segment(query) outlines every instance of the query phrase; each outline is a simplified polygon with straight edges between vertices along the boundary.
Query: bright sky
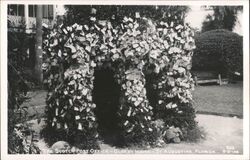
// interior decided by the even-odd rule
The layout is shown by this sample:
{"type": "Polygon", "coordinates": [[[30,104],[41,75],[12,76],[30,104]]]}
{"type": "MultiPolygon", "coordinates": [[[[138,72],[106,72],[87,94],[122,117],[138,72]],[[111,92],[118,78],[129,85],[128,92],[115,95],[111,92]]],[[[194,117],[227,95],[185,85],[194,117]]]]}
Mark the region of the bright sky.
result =
{"type": "Polygon", "coordinates": [[[243,35],[242,25],[243,19],[243,15],[244,14],[240,13],[238,15],[238,21],[236,22],[236,26],[234,28],[234,32],[238,33],[239,35],[243,35]]]}
{"type": "Polygon", "coordinates": [[[55,6],[58,7],[56,9],[57,15],[63,15],[66,11],[64,7],[64,5],[59,5],[55,6]]]}
{"type": "Polygon", "coordinates": [[[189,22],[190,24],[193,28],[199,28],[197,29],[201,30],[202,23],[204,20],[206,16],[209,12],[204,10],[205,9],[202,9],[200,5],[196,5],[194,6],[190,6],[191,10],[189,11],[185,20],[188,24],[189,22]]]}
{"type": "MultiPolygon", "coordinates": [[[[207,14],[212,13],[212,11],[206,11],[198,5],[194,5],[196,6],[190,6],[191,9],[187,15],[186,20],[185,18],[186,22],[190,23],[191,26],[195,28],[199,28],[197,29],[201,30],[202,24],[202,23],[204,20],[207,14]]],[[[233,31],[234,32],[239,34],[242,35],[242,25],[241,27],[242,21],[242,13],[239,13],[238,16],[238,22],[237,20],[236,25],[233,31]]]]}

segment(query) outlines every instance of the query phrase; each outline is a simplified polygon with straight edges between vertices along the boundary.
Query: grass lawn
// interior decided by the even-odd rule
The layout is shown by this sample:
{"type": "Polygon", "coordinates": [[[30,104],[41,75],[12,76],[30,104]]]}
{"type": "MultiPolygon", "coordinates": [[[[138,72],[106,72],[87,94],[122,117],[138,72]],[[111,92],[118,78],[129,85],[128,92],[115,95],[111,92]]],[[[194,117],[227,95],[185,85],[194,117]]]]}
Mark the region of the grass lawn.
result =
{"type": "MultiPolygon", "coordinates": [[[[243,113],[243,87],[242,82],[239,82],[235,84],[229,84],[218,86],[220,85],[198,86],[197,86],[193,92],[194,106],[196,109],[198,113],[200,113],[224,115],[228,116],[229,115],[233,116],[242,117],[243,113]]],[[[31,115],[35,115],[36,118],[43,117],[44,117],[45,105],[46,91],[44,91],[38,90],[40,91],[29,92],[29,96],[31,97],[30,101],[24,103],[23,106],[27,106],[28,108],[28,114],[31,115]]]]}
{"type": "Polygon", "coordinates": [[[229,84],[218,86],[220,85],[199,86],[197,86],[193,92],[194,105],[197,111],[197,112],[202,113],[225,115],[229,115],[241,117],[243,116],[243,84],[242,82],[238,82],[234,84],[229,84]]]}

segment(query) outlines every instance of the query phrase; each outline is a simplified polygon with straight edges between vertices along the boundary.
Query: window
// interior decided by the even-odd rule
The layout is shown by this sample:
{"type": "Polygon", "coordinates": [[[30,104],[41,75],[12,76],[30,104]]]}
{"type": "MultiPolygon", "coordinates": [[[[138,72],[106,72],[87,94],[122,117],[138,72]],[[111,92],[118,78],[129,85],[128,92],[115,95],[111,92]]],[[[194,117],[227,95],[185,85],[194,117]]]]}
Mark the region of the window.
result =
{"type": "Polygon", "coordinates": [[[54,10],[53,5],[49,5],[48,8],[48,18],[53,18],[53,16],[54,14],[53,15],[54,11],[53,8],[54,10]]]}
{"type": "MultiPolygon", "coordinates": [[[[8,15],[20,16],[24,16],[25,12],[24,7],[26,6],[22,5],[8,5],[8,15]]],[[[42,5],[43,18],[51,19],[53,18],[53,14],[54,10],[53,9],[53,5],[42,5]]],[[[37,13],[36,14],[37,10],[37,5],[28,5],[28,11],[29,17],[36,17],[37,13]]]]}
{"type": "Polygon", "coordinates": [[[24,5],[19,5],[17,6],[18,10],[18,16],[24,16],[24,5]]]}
{"type": "Polygon", "coordinates": [[[24,16],[24,5],[8,5],[8,15],[20,16],[24,16]]]}
{"type": "Polygon", "coordinates": [[[43,18],[48,18],[49,19],[53,18],[53,5],[43,5],[43,18]]]}
{"type": "Polygon", "coordinates": [[[37,6],[35,5],[29,5],[29,17],[36,17],[37,6]]]}

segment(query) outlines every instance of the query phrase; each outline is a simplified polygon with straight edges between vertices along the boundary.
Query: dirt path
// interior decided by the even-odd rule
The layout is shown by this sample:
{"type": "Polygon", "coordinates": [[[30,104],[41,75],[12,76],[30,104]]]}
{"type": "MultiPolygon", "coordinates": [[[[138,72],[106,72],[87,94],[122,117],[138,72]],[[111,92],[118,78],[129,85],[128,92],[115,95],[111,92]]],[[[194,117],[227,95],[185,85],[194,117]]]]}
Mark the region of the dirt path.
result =
{"type": "MultiPolygon", "coordinates": [[[[243,123],[242,119],[228,117],[224,117],[211,115],[207,115],[197,114],[197,120],[200,126],[204,127],[204,128],[207,133],[206,139],[200,142],[196,143],[192,143],[182,142],[179,144],[167,144],[161,148],[149,148],[146,150],[136,150],[133,148],[118,148],[112,147],[106,144],[100,143],[101,150],[103,154],[106,153],[152,153],[150,154],[159,153],[176,154],[180,153],[191,154],[210,154],[208,153],[219,154],[225,153],[232,154],[242,154],[243,150],[243,123]]],[[[46,153],[51,152],[49,148],[41,138],[37,144],[42,151],[42,153],[46,153]]],[[[36,120],[32,120],[33,125],[33,129],[38,133],[39,133],[43,126],[45,122],[42,122],[38,125],[36,120]]]]}

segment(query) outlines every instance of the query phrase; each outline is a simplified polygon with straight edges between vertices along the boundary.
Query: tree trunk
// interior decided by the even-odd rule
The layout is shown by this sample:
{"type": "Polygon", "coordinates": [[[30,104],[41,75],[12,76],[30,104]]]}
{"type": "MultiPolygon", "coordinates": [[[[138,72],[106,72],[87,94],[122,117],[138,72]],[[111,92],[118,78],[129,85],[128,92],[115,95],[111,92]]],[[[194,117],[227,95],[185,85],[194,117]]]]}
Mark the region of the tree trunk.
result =
{"type": "Polygon", "coordinates": [[[35,48],[36,52],[35,67],[35,74],[34,74],[39,83],[42,83],[43,76],[42,75],[42,52],[43,54],[42,49],[42,16],[43,14],[42,5],[38,5],[37,7],[36,24],[36,43],[35,48]]]}

